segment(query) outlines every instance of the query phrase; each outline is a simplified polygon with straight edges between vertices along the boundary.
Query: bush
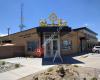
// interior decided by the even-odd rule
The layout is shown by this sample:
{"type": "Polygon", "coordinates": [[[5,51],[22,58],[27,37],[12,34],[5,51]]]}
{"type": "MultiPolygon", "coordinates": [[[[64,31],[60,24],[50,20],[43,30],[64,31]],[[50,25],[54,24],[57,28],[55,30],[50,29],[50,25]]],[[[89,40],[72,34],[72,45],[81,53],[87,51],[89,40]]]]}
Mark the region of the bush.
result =
{"type": "Polygon", "coordinates": [[[86,78],[83,78],[83,80],[86,80],[86,78]]]}
{"type": "Polygon", "coordinates": [[[60,67],[58,71],[57,71],[59,74],[59,76],[64,77],[65,75],[65,71],[63,67],[60,67]]]}
{"type": "Polygon", "coordinates": [[[3,60],[2,65],[5,65],[7,63],[4,61],[3,60]]]}
{"type": "Polygon", "coordinates": [[[20,66],[20,64],[15,64],[15,68],[21,67],[20,66]]]}
{"type": "Polygon", "coordinates": [[[80,67],[78,65],[74,65],[74,67],[80,67]]]}
{"type": "Polygon", "coordinates": [[[98,78],[94,77],[90,80],[98,80],[96,79],[98,78]]]}
{"type": "Polygon", "coordinates": [[[50,68],[46,71],[50,72],[53,71],[53,68],[50,68]]]}

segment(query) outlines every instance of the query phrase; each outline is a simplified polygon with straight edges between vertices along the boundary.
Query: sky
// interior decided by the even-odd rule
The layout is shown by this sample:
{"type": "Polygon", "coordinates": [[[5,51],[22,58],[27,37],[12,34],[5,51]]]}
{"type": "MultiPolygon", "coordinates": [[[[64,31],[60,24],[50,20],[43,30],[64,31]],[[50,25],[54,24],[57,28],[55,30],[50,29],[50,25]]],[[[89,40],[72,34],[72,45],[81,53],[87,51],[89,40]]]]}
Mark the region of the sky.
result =
{"type": "Polygon", "coordinates": [[[67,21],[68,25],[69,26],[73,28],[78,28],[86,25],[89,28],[97,33],[98,33],[98,38],[100,41],[100,0],[0,0],[0,34],[2,35],[7,34],[7,28],[10,27],[10,32],[11,34],[20,31],[19,27],[20,23],[20,6],[22,2],[24,5],[23,11],[25,30],[28,29],[39,26],[39,23],[40,19],[44,19],[49,20],[48,17],[52,12],[56,13],[57,17],[63,19],[67,21]]]}

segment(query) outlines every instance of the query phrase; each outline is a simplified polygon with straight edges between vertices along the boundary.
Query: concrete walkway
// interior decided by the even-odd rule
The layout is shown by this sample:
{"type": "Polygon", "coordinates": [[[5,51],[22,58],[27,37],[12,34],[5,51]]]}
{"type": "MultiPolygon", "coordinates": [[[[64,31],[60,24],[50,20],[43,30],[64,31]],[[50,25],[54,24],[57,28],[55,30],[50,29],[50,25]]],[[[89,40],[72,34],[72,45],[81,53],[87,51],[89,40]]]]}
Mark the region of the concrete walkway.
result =
{"type": "Polygon", "coordinates": [[[72,57],[75,59],[79,61],[83,62],[83,64],[77,64],[77,65],[85,67],[90,67],[100,69],[100,54],[98,54],[88,53],[90,54],[86,54],[81,56],[72,57]]]}
{"type": "MultiPolygon", "coordinates": [[[[0,80],[32,80],[33,75],[37,72],[41,71],[50,67],[55,66],[53,65],[42,65],[42,59],[40,58],[11,58],[7,59],[2,60],[4,61],[14,63],[21,63],[19,64],[23,65],[23,67],[9,71],[2,73],[0,73],[0,80]]],[[[71,62],[74,61],[76,62],[70,64],[73,64],[85,67],[89,67],[96,68],[100,69],[100,54],[96,54],[92,55],[92,53],[90,53],[88,54],[77,56],[73,57],[72,56],[73,60],[71,58],[72,61],[71,62]],[[79,61],[77,64],[76,61],[79,61]],[[81,62],[83,63],[80,63],[81,62]]],[[[69,57],[68,60],[67,59],[66,59],[68,62],[69,59],[69,61],[71,60],[70,59],[69,57]]]]}
{"type": "Polygon", "coordinates": [[[23,65],[23,67],[16,69],[12,70],[2,73],[0,73],[0,80],[20,80],[20,79],[35,73],[43,70],[53,66],[54,65],[50,66],[52,65],[46,66],[48,65],[44,66],[42,64],[42,59],[40,58],[11,58],[2,60],[3,61],[14,63],[21,63],[19,64],[23,65]]]}

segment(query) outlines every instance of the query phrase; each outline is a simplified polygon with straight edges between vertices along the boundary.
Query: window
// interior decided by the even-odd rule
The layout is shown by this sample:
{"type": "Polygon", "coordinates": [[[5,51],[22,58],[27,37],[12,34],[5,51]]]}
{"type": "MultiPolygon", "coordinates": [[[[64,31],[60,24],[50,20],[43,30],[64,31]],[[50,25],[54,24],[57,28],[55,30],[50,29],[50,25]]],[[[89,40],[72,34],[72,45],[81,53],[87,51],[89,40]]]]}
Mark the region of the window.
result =
{"type": "Polygon", "coordinates": [[[56,33],[45,33],[45,39],[52,38],[53,39],[57,39],[58,38],[58,34],[56,33]]]}
{"type": "Polygon", "coordinates": [[[62,46],[63,49],[72,49],[72,41],[68,40],[64,40],[62,46]]]}
{"type": "Polygon", "coordinates": [[[12,40],[2,40],[2,43],[12,43],[12,40]]]}
{"type": "Polygon", "coordinates": [[[96,47],[96,48],[100,48],[100,47],[96,47]]]}
{"type": "Polygon", "coordinates": [[[37,47],[37,42],[35,41],[29,41],[31,42],[27,42],[27,51],[34,51],[37,47]]]}

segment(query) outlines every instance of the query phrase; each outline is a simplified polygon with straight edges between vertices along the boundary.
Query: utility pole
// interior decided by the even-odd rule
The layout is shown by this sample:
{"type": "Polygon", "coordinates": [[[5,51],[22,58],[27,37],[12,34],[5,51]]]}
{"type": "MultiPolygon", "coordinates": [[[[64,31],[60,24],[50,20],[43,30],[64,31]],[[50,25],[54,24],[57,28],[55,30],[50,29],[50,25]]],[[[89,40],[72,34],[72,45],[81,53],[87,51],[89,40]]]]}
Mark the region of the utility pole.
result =
{"type": "Polygon", "coordinates": [[[10,35],[9,37],[10,33],[10,27],[7,28],[8,35],[8,39],[10,39],[10,35]]]}
{"type": "Polygon", "coordinates": [[[7,28],[8,33],[8,37],[10,34],[10,27],[7,28]]]}
{"type": "Polygon", "coordinates": [[[24,4],[22,2],[21,7],[21,11],[20,22],[21,22],[19,26],[21,32],[22,31],[23,31],[24,26],[25,27],[23,23],[24,22],[23,19],[23,8],[24,4]]]}

